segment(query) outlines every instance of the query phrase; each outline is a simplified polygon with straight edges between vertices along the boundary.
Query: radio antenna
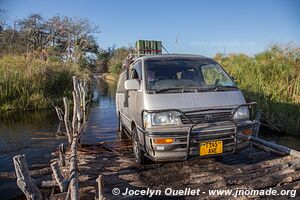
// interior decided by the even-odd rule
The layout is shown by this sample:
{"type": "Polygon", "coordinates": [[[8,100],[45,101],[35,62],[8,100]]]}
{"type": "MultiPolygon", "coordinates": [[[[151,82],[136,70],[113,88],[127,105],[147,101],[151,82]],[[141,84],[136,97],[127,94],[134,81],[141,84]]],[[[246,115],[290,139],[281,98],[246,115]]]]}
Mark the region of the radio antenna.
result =
{"type": "Polygon", "coordinates": [[[168,53],[166,54],[170,54],[167,50],[163,45],[161,45],[163,49],[168,53]]]}

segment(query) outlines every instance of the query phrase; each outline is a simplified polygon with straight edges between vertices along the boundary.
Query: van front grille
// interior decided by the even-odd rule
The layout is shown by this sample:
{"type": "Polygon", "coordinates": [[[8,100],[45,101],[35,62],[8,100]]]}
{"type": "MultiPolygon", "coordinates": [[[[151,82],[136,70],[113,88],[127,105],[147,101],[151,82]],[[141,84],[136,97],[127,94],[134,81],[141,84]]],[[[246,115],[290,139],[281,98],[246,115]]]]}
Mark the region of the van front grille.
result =
{"type": "Polygon", "coordinates": [[[216,122],[227,121],[231,119],[232,112],[231,111],[228,111],[224,112],[220,112],[200,113],[185,113],[185,115],[188,119],[187,120],[184,116],[180,116],[181,120],[183,124],[191,124],[190,121],[193,123],[207,123],[216,122]]]}

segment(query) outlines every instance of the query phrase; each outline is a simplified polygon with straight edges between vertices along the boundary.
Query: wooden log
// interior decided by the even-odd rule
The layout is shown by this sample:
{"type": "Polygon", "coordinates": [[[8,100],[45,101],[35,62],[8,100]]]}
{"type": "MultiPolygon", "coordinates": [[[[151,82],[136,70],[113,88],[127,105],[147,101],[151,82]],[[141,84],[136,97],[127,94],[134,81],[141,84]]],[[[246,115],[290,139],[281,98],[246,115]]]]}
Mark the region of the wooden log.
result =
{"type": "Polygon", "coordinates": [[[47,180],[49,181],[42,181],[41,186],[43,188],[50,188],[58,186],[57,182],[52,180],[47,180]]]}
{"type": "Polygon", "coordinates": [[[59,166],[64,167],[65,165],[65,158],[64,151],[64,147],[63,143],[59,145],[59,166]]]}
{"type": "Polygon", "coordinates": [[[61,134],[62,133],[61,128],[62,123],[64,122],[64,117],[63,119],[64,112],[57,106],[55,106],[56,113],[58,117],[59,121],[59,123],[58,128],[56,133],[59,134],[61,134]]]}
{"type": "Polygon", "coordinates": [[[76,113],[78,121],[81,121],[82,119],[81,111],[80,106],[80,90],[78,80],[76,76],[73,76],[73,87],[75,92],[76,102],[76,113]]]}
{"type": "Polygon", "coordinates": [[[83,111],[82,116],[83,114],[83,120],[86,121],[86,90],[84,84],[84,82],[80,82],[80,83],[79,87],[80,85],[81,97],[81,106],[83,111]]]}
{"type": "Polygon", "coordinates": [[[64,107],[65,111],[64,114],[64,118],[65,126],[67,134],[69,145],[71,144],[72,140],[71,130],[70,125],[69,116],[69,112],[70,112],[68,99],[65,97],[63,97],[64,107]]]}
{"type": "Polygon", "coordinates": [[[104,197],[104,182],[103,177],[104,176],[100,175],[99,176],[96,181],[97,181],[98,185],[98,199],[96,200],[102,200],[106,199],[104,197]]]}
{"type": "Polygon", "coordinates": [[[13,160],[17,177],[17,184],[18,186],[23,192],[26,196],[27,200],[42,200],[43,198],[38,188],[35,184],[33,179],[30,177],[27,164],[26,162],[25,155],[18,155],[13,157],[13,160]]]}
{"type": "Polygon", "coordinates": [[[57,162],[53,162],[52,164],[51,162],[51,166],[55,180],[57,183],[59,187],[61,192],[66,192],[67,185],[68,185],[66,180],[64,178],[62,174],[58,164],[57,162]]]}
{"type": "Polygon", "coordinates": [[[64,123],[60,121],[56,132],[57,135],[62,135],[65,134],[61,131],[62,123],[64,123]]]}
{"type": "Polygon", "coordinates": [[[77,111],[77,106],[76,108],[77,104],[76,97],[76,92],[74,91],[72,92],[73,98],[73,113],[72,122],[73,134],[74,136],[77,131],[76,123],[77,121],[77,113],[76,115],[77,111]]]}
{"type": "Polygon", "coordinates": [[[261,144],[269,148],[273,149],[277,151],[282,152],[286,154],[292,155],[296,157],[300,158],[300,152],[284,146],[269,142],[256,137],[252,137],[251,135],[250,140],[253,142],[261,144]]]}
{"type": "Polygon", "coordinates": [[[268,168],[264,168],[258,171],[244,171],[241,173],[234,174],[229,176],[226,181],[227,183],[228,184],[232,185],[237,184],[241,184],[250,180],[265,176],[269,174],[274,173],[281,170],[288,168],[288,164],[283,164],[285,165],[276,165],[272,167],[268,168]]]}
{"type": "Polygon", "coordinates": [[[15,179],[16,178],[16,174],[13,172],[0,172],[0,179],[15,179]]]}
{"type": "Polygon", "coordinates": [[[245,183],[243,183],[243,186],[245,186],[248,188],[259,189],[266,188],[270,187],[275,186],[280,183],[280,181],[284,179],[285,177],[289,176],[289,174],[294,172],[294,170],[290,168],[286,168],[284,169],[283,169],[274,173],[269,174],[269,175],[257,178],[249,181],[245,183]]]}
{"type": "Polygon", "coordinates": [[[282,165],[287,163],[293,160],[293,157],[291,156],[285,156],[285,157],[269,160],[264,161],[253,165],[246,166],[239,168],[243,171],[240,172],[243,173],[245,171],[252,171],[259,170],[263,168],[266,168],[271,167],[277,165],[282,165]]]}
{"type": "Polygon", "coordinates": [[[292,163],[291,168],[292,168],[296,170],[300,169],[300,159],[297,159],[292,163]]]}
{"type": "Polygon", "coordinates": [[[64,113],[61,108],[60,108],[57,106],[55,106],[55,108],[59,121],[62,121],[60,122],[64,121],[63,117],[61,116],[64,115],[64,113]]]}
{"type": "Polygon", "coordinates": [[[285,153],[278,151],[263,145],[258,143],[252,143],[253,146],[257,148],[265,151],[268,152],[269,156],[271,152],[276,154],[284,156],[282,155],[286,155],[285,153]]]}
{"type": "Polygon", "coordinates": [[[70,182],[69,186],[70,190],[70,198],[73,200],[77,200],[79,199],[79,195],[78,178],[78,174],[77,157],[77,144],[78,140],[77,139],[77,134],[73,139],[71,147],[70,162],[70,182]]]}
{"type": "Polygon", "coordinates": [[[300,179],[300,173],[298,172],[293,172],[291,173],[286,175],[280,182],[280,183],[277,184],[277,186],[282,185],[289,183],[291,183],[295,181],[300,179]]]}

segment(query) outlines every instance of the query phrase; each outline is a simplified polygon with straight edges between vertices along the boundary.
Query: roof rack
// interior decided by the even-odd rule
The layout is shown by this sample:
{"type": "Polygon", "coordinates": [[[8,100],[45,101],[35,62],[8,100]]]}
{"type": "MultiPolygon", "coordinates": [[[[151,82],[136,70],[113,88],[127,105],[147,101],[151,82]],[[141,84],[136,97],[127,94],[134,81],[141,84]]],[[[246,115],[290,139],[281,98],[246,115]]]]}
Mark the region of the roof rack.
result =
{"type": "Polygon", "coordinates": [[[162,54],[162,43],[161,41],[147,40],[138,40],[136,43],[134,51],[134,53],[130,53],[123,62],[122,68],[129,68],[132,63],[138,58],[142,56],[154,54],[162,54]]]}

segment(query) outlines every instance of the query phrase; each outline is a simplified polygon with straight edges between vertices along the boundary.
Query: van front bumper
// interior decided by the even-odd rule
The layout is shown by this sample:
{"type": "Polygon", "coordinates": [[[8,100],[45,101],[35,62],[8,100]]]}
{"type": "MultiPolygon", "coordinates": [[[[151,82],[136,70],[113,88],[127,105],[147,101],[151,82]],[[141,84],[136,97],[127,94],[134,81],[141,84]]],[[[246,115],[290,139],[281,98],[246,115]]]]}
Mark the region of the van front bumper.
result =
{"type": "MultiPolygon", "coordinates": [[[[139,134],[143,137],[144,149],[145,153],[147,157],[154,161],[166,161],[185,160],[190,158],[203,157],[211,157],[220,155],[225,154],[234,153],[248,147],[249,143],[248,137],[244,137],[243,130],[247,130],[251,129],[253,133],[256,122],[248,120],[250,121],[246,121],[238,123],[234,123],[230,121],[224,122],[218,122],[206,124],[200,124],[191,128],[191,126],[186,126],[174,128],[175,127],[154,128],[150,130],[139,130],[139,134]],[[209,142],[212,141],[222,141],[223,147],[223,153],[219,154],[200,156],[200,143],[205,142],[209,142]],[[157,138],[173,138],[174,142],[170,144],[155,144],[153,140],[157,138]]],[[[246,136],[252,136],[250,134],[246,136]]]]}

